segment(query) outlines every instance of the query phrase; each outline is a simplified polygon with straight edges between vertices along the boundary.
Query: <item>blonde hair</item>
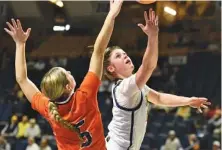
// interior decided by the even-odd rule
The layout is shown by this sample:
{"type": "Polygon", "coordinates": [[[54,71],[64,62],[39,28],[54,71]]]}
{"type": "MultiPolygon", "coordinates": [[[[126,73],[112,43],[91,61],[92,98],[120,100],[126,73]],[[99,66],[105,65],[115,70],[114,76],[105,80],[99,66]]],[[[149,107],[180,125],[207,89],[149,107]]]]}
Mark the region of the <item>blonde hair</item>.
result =
{"type": "Polygon", "coordinates": [[[67,78],[65,73],[62,68],[58,67],[54,67],[45,74],[42,80],[41,85],[41,90],[47,97],[51,99],[51,101],[55,101],[63,95],[65,91],[65,87],[69,82],[67,78]]]}
{"type": "Polygon", "coordinates": [[[103,79],[107,79],[111,81],[114,81],[115,79],[115,77],[111,74],[113,73],[110,73],[107,69],[107,68],[110,64],[110,57],[112,52],[117,49],[122,49],[118,46],[111,46],[113,47],[108,47],[105,51],[103,66],[104,66],[103,69],[103,79]]]}
{"type": "Polygon", "coordinates": [[[75,132],[76,132],[80,140],[82,141],[83,139],[80,134],[79,128],[78,130],[75,125],[73,125],[69,122],[63,119],[60,114],[59,115],[57,104],[54,102],[66,94],[65,92],[65,88],[66,86],[69,82],[65,73],[62,68],[58,67],[54,67],[45,74],[41,82],[40,88],[44,95],[46,95],[50,100],[48,107],[49,112],[52,117],[56,122],[60,123],[63,127],[75,132]]]}

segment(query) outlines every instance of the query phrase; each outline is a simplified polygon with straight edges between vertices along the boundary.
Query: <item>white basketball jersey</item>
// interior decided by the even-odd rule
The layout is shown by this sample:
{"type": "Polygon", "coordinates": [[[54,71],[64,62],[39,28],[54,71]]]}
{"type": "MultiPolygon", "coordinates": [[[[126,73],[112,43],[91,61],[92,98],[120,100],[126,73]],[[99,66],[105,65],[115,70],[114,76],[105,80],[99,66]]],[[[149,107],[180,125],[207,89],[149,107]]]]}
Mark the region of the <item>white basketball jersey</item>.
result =
{"type": "Polygon", "coordinates": [[[125,80],[129,80],[124,82],[122,81],[118,81],[115,85],[114,84],[112,89],[113,105],[113,110],[112,108],[113,117],[111,122],[108,127],[109,131],[108,135],[113,141],[122,147],[126,150],[139,150],[140,148],[146,131],[148,110],[148,102],[145,97],[148,92],[148,87],[146,86],[145,85],[143,89],[139,90],[135,82],[135,74],[127,79],[125,80]],[[136,102],[135,107],[125,107],[128,105],[121,104],[121,100],[126,101],[124,102],[131,103],[136,102]],[[123,90],[127,91],[127,92],[123,94],[118,90],[123,90]],[[120,84],[123,84],[128,85],[124,87],[120,84]],[[123,89],[119,89],[120,86],[123,89]],[[129,92],[128,94],[126,93],[129,92]]]}

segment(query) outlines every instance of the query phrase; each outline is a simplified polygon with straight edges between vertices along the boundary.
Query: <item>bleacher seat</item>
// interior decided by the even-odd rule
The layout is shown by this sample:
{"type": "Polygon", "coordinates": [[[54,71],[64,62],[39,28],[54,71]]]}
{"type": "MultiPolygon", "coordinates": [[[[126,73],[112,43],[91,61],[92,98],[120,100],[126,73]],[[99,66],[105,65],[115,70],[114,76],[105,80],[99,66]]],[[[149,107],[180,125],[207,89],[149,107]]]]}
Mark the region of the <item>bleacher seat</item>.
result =
{"type": "Polygon", "coordinates": [[[2,115],[5,107],[5,106],[4,102],[3,104],[0,104],[0,119],[2,115]]]}
{"type": "Polygon", "coordinates": [[[16,141],[15,150],[25,150],[27,146],[28,145],[27,140],[18,140],[16,141]]]}
{"type": "Polygon", "coordinates": [[[12,115],[12,105],[10,104],[7,104],[3,105],[3,109],[2,107],[3,111],[2,114],[0,118],[0,121],[8,121],[12,115]]]}
{"type": "Polygon", "coordinates": [[[179,138],[181,143],[182,147],[185,148],[189,146],[189,142],[188,137],[187,135],[184,135],[179,138]]]}
{"type": "Polygon", "coordinates": [[[164,145],[168,135],[163,133],[161,133],[157,136],[156,141],[157,139],[157,147],[159,150],[161,146],[164,145]]]}

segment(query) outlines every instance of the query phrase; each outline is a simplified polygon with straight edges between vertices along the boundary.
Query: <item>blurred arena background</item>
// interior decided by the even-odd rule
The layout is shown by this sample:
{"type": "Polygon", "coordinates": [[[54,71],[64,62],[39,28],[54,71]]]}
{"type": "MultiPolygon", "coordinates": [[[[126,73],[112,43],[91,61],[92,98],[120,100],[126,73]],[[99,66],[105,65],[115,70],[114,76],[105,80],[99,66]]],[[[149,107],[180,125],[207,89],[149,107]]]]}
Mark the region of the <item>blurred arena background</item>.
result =
{"type": "MultiPolygon", "coordinates": [[[[136,68],[140,65],[143,53],[146,46],[146,36],[136,24],[144,22],[143,15],[143,11],[147,10],[151,7],[156,11],[159,17],[160,26],[159,41],[159,57],[158,66],[147,84],[151,87],[159,91],[167,92],[187,96],[200,96],[207,97],[212,104],[209,109],[205,109],[201,115],[189,107],[171,108],[159,107],[152,105],[149,112],[147,132],[142,145],[141,150],[159,150],[168,147],[168,150],[173,150],[175,145],[181,144],[181,149],[190,150],[219,150],[221,142],[221,1],[159,1],[149,5],[143,5],[132,1],[130,2],[124,2],[122,11],[117,19],[110,45],[118,45],[128,52],[134,63],[136,68]],[[175,135],[178,140],[172,142],[165,142],[175,135]]],[[[46,150],[48,145],[53,150],[57,149],[55,141],[49,123],[36,112],[31,109],[30,105],[15,81],[14,68],[15,45],[12,39],[4,32],[5,22],[12,18],[19,18],[25,28],[30,27],[32,28],[31,36],[27,43],[27,55],[28,75],[38,86],[45,72],[50,68],[56,66],[61,66],[71,71],[79,86],[88,69],[90,52],[93,47],[93,44],[99,32],[109,9],[109,3],[104,1],[53,1],[14,1],[0,2],[0,98],[0,150],[7,150],[7,146],[14,150],[24,150],[35,143],[42,148],[40,150],[46,150]],[[25,114],[28,118],[24,117],[25,114]]],[[[112,117],[112,101],[110,96],[111,84],[109,81],[104,81],[101,87],[98,95],[99,105],[102,115],[105,132],[107,135],[107,126],[112,117]]]]}

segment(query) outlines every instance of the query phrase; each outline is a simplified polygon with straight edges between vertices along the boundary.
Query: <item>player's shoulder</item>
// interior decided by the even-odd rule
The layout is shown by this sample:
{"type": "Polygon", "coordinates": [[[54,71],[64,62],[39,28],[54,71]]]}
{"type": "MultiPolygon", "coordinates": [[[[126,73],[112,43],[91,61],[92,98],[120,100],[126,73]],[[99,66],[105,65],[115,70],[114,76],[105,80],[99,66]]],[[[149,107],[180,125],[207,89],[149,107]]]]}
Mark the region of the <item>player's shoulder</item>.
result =
{"type": "Polygon", "coordinates": [[[116,80],[115,85],[117,88],[124,89],[127,87],[130,88],[133,84],[133,86],[136,85],[136,80],[135,82],[136,78],[135,80],[136,75],[134,74],[132,74],[132,75],[126,78],[122,79],[120,79],[116,80]]]}
{"type": "Polygon", "coordinates": [[[97,74],[92,71],[88,71],[86,75],[84,80],[87,80],[88,82],[92,82],[92,80],[100,81],[99,77],[96,75],[97,74]]]}
{"type": "Polygon", "coordinates": [[[134,83],[135,85],[136,75],[137,74],[132,74],[132,75],[128,77],[121,80],[120,79],[121,84],[124,84],[122,85],[126,84],[126,85],[134,83]]]}
{"type": "Polygon", "coordinates": [[[33,95],[32,100],[41,100],[39,99],[47,100],[48,102],[49,98],[45,96],[42,92],[37,92],[33,95]]]}
{"type": "Polygon", "coordinates": [[[83,91],[88,91],[89,89],[92,93],[92,91],[97,91],[98,86],[101,84],[101,80],[100,79],[94,72],[90,71],[89,71],[84,78],[84,79],[82,83],[83,84],[81,84],[79,89],[83,91]]]}

